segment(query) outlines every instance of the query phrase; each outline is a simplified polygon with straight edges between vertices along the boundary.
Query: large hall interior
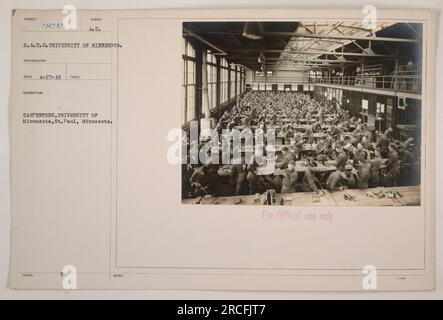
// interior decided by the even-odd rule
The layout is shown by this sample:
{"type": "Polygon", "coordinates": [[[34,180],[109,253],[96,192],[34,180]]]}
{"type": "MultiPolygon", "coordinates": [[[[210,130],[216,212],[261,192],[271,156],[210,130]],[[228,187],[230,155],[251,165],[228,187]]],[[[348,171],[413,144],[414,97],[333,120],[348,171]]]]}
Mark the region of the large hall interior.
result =
{"type": "MultiPolygon", "coordinates": [[[[422,25],[418,23],[379,21],[369,27],[362,21],[321,21],[275,22],[183,22],[182,53],[182,92],[181,125],[184,133],[183,142],[186,147],[186,163],[182,164],[182,202],[190,204],[302,205],[339,206],[385,206],[420,205],[422,76],[422,25]],[[212,161],[204,163],[190,161],[190,151],[195,142],[190,139],[191,128],[200,132],[210,129],[221,135],[223,131],[244,128],[267,130],[273,129],[276,133],[275,158],[275,173],[259,174],[260,165],[251,157],[238,165],[212,161]]],[[[203,138],[196,143],[200,146],[204,143],[203,138]]]]}

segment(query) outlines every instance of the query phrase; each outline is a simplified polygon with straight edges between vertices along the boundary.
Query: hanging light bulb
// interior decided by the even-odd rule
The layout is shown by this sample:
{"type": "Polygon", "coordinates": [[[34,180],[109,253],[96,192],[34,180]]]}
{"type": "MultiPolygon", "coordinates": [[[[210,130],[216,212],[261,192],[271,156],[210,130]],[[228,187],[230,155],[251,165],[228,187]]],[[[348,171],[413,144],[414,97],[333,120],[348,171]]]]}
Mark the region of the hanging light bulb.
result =
{"type": "Polygon", "coordinates": [[[258,58],[258,62],[261,63],[265,63],[266,59],[266,58],[263,53],[264,52],[261,52],[258,58]]]}
{"type": "Polygon", "coordinates": [[[259,22],[246,22],[244,25],[242,35],[246,38],[253,40],[259,40],[263,38],[263,27],[261,23],[259,22]]]}

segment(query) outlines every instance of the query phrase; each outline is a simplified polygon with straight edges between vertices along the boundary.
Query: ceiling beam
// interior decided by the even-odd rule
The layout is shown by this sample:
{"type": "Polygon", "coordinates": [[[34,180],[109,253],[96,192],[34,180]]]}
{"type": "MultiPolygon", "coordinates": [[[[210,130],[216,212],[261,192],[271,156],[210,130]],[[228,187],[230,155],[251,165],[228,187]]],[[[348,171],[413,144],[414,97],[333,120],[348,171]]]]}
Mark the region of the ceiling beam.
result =
{"type": "MultiPolygon", "coordinates": [[[[328,35],[339,25],[343,22],[338,22],[332,26],[332,29],[330,26],[329,29],[330,30],[319,31],[321,32],[317,34],[328,35]]],[[[311,48],[315,45],[318,45],[320,40],[320,38],[318,38],[303,48],[302,49],[302,50],[306,50],[311,48]]],[[[320,44],[320,46],[324,48],[324,44],[320,44]]],[[[313,33],[316,34],[316,32],[313,33]]],[[[308,38],[311,39],[313,38],[308,38]]],[[[329,23],[328,25],[329,27],[329,23]]]]}
{"type": "MultiPolygon", "coordinates": [[[[191,31],[184,27],[183,28],[183,34],[186,35],[191,36],[197,39],[203,43],[216,50],[220,53],[217,54],[224,55],[227,55],[227,53],[213,44],[208,41],[199,35],[191,31]]],[[[214,53],[216,54],[218,53],[214,53]]]]}
{"type": "Polygon", "coordinates": [[[367,28],[355,26],[346,25],[342,25],[339,27],[344,28],[359,30],[364,31],[370,33],[372,32],[372,30],[367,28]]]}
{"type": "Polygon", "coordinates": [[[414,28],[412,26],[410,23],[405,23],[408,28],[416,35],[416,38],[421,40],[422,38],[421,34],[414,28]]]}
{"type": "MultiPolygon", "coordinates": [[[[321,40],[322,42],[329,43],[340,44],[344,44],[344,42],[333,39],[334,40],[322,39],[321,40]]],[[[297,41],[298,42],[311,42],[314,40],[307,38],[298,38],[295,40],[290,40],[293,42],[297,41]]]]}
{"type": "Polygon", "coordinates": [[[304,24],[301,22],[300,23],[301,28],[302,27],[307,31],[312,34],[314,34],[314,31],[313,31],[304,24]]]}
{"type": "Polygon", "coordinates": [[[225,50],[231,53],[251,52],[278,53],[301,54],[325,55],[347,56],[380,57],[391,57],[391,55],[383,54],[356,53],[348,52],[323,51],[316,51],[290,50],[286,49],[282,50],[266,49],[235,49],[231,50],[225,50]]]}
{"type": "Polygon", "coordinates": [[[364,48],[358,44],[355,40],[351,40],[352,43],[364,52],[368,53],[369,54],[368,50],[367,52],[367,49],[364,48]]]}
{"type": "MultiPolygon", "coordinates": [[[[287,61],[294,62],[301,61],[305,61],[313,63],[317,62],[321,63],[324,62],[341,64],[350,63],[360,63],[359,61],[351,60],[344,60],[346,61],[338,60],[317,59],[313,59],[299,58],[293,57],[295,58],[266,58],[266,61],[279,61],[283,62],[287,61]]],[[[249,61],[255,63],[259,63],[256,58],[250,57],[228,57],[228,60],[233,61],[249,61]]]]}
{"type": "Polygon", "coordinates": [[[265,32],[264,35],[267,36],[271,36],[276,37],[274,36],[282,37],[280,36],[295,37],[307,38],[320,39],[325,39],[348,40],[354,40],[373,41],[394,42],[415,43],[420,41],[416,39],[396,38],[385,37],[381,37],[367,36],[369,37],[362,36],[332,35],[312,34],[292,32],[265,32]]]}
{"type": "MultiPolygon", "coordinates": [[[[303,69],[303,68],[312,70],[325,69],[334,69],[341,68],[340,66],[336,65],[319,65],[305,64],[307,65],[301,64],[284,64],[270,63],[266,63],[265,66],[267,67],[282,68],[295,67],[299,69],[303,69]]],[[[245,66],[250,69],[259,70],[262,66],[262,64],[239,64],[245,66]]],[[[353,63],[355,64],[351,64],[347,65],[347,67],[352,66],[356,66],[360,65],[357,63],[353,63]]],[[[296,70],[297,69],[293,69],[292,71],[296,70]]]]}

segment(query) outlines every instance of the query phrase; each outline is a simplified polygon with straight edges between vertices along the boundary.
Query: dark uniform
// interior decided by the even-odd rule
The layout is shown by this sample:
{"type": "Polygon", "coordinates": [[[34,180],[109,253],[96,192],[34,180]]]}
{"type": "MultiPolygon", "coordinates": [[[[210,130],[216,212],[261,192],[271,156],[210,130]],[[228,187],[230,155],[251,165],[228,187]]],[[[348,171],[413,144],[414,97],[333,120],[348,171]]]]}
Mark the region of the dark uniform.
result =
{"type": "Polygon", "coordinates": [[[338,155],[336,161],[336,167],[338,171],[343,172],[345,171],[345,167],[348,159],[348,156],[346,152],[342,150],[338,155]]]}
{"type": "Polygon", "coordinates": [[[276,164],[277,168],[279,168],[283,169],[287,168],[289,162],[291,161],[295,161],[295,154],[291,151],[283,151],[283,154],[279,155],[276,160],[276,164]]]}
{"type": "Polygon", "coordinates": [[[361,163],[359,167],[359,174],[357,178],[357,188],[360,189],[365,189],[369,188],[369,180],[371,176],[371,172],[370,169],[371,167],[369,163],[361,163]]]}
{"type": "Polygon", "coordinates": [[[192,195],[192,189],[190,180],[194,172],[192,166],[186,164],[182,164],[182,199],[189,197],[192,195]]]}
{"type": "Polygon", "coordinates": [[[389,153],[389,157],[388,160],[386,164],[386,172],[384,176],[384,186],[387,187],[395,186],[396,185],[396,181],[399,171],[399,159],[397,151],[393,150],[389,153]]]}
{"type": "Polygon", "coordinates": [[[234,164],[232,168],[232,174],[235,180],[236,186],[236,190],[235,195],[240,195],[244,193],[245,185],[246,187],[247,175],[247,171],[244,165],[242,164],[234,164]]]}
{"type": "Polygon", "coordinates": [[[370,164],[370,181],[369,183],[370,187],[374,188],[379,186],[380,184],[380,169],[383,162],[382,158],[380,157],[376,157],[368,161],[370,164]]]}
{"type": "Polygon", "coordinates": [[[315,191],[313,192],[318,193],[318,189],[315,183],[315,178],[313,173],[311,169],[309,168],[307,168],[304,174],[303,181],[303,191],[306,192],[315,191]]]}
{"type": "Polygon", "coordinates": [[[366,151],[357,149],[356,148],[353,152],[353,159],[359,161],[365,161],[366,159],[366,151]]]}
{"type": "Polygon", "coordinates": [[[357,176],[352,172],[349,171],[345,173],[345,177],[346,185],[349,189],[353,189],[357,187],[357,176]]]}
{"type": "Polygon", "coordinates": [[[389,140],[391,136],[392,130],[393,129],[389,128],[384,133],[380,135],[379,140],[377,144],[377,147],[379,147],[381,156],[383,158],[387,158],[389,155],[389,146],[390,142],[389,140]]]}
{"type": "Polygon", "coordinates": [[[199,196],[209,195],[213,193],[216,180],[217,179],[213,176],[213,172],[209,168],[209,166],[205,165],[199,170],[196,170],[192,175],[190,179],[191,185],[194,186],[194,195],[199,196]]]}
{"type": "Polygon", "coordinates": [[[381,157],[383,158],[387,158],[389,155],[389,141],[388,137],[384,134],[382,134],[381,136],[380,134],[379,140],[377,144],[377,146],[380,150],[381,157]]]}
{"type": "Polygon", "coordinates": [[[298,178],[298,173],[294,170],[285,169],[283,177],[281,193],[292,193],[296,192],[296,189],[295,189],[298,178]]]}
{"type": "Polygon", "coordinates": [[[329,176],[326,182],[326,183],[328,190],[332,191],[336,191],[340,189],[341,185],[340,184],[343,179],[343,176],[344,172],[338,171],[333,171],[329,176]]]}
{"type": "Polygon", "coordinates": [[[247,168],[247,178],[249,190],[250,195],[251,194],[255,194],[257,191],[258,193],[257,172],[258,165],[254,160],[254,162],[248,165],[247,168]]]}

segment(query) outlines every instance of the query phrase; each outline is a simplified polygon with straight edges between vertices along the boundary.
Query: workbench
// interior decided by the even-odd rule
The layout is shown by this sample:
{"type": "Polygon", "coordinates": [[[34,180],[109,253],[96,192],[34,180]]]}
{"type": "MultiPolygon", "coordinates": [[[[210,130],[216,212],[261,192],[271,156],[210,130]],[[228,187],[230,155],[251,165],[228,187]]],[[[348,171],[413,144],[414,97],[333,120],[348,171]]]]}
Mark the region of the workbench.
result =
{"type": "MultiPolygon", "coordinates": [[[[358,189],[351,189],[340,191],[324,191],[324,195],[319,196],[316,202],[313,192],[301,192],[276,195],[276,202],[278,205],[291,206],[313,206],[328,207],[365,206],[371,207],[374,206],[420,206],[420,186],[406,186],[404,187],[396,187],[386,188],[382,187],[376,188],[370,188],[362,190],[358,189]],[[380,193],[380,191],[387,196],[391,192],[399,192],[401,196],[394,198],[389,198],[385,196],[381,198],[377,196],[368,196],[367,193],[371,194],[380,193]],[[344,194],[355,196],[355,200],[345,200],[344,194]]],[[[183,204],[227,205],[261,205],[260,198],[256,195],[247,195],[245,196],[213,197],[202,197],[191,199],[187,199],[181,200],[183,204]]]]}

